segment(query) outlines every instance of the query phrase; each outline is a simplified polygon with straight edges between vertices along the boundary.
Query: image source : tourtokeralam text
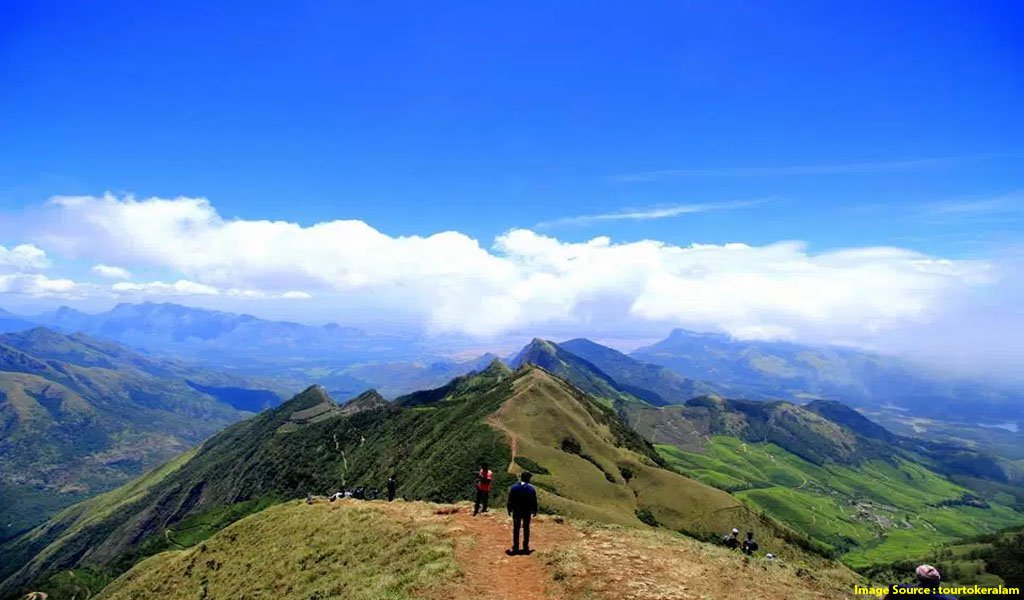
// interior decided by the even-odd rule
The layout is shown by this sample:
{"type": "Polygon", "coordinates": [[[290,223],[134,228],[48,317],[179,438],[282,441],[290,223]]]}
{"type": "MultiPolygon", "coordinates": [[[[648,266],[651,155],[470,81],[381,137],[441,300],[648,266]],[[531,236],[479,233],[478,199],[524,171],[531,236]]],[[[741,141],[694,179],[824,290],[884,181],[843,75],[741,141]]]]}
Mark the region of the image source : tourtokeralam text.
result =
{"type": "Polygon", "coordinates": [[[888,586],[882,587],[854,586],[854,594],[859,595],[866,595],[882,597],[888,594],[899,596],[905,596],[925,595],[935,593],[968,596],[987,596],[1020,595],[1020,589],[1016,587],[968,585],[941,585],[936,588],[904,587],[894,587],[890,589],[888,586]]]}

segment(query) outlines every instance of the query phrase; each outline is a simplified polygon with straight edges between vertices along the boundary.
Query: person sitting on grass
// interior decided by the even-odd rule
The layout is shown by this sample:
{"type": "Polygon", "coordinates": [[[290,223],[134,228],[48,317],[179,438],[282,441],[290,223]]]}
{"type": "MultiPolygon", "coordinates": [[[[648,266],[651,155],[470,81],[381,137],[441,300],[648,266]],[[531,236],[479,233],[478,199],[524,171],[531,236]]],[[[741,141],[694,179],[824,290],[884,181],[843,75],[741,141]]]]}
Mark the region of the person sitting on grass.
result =
{"type": "Polygon", "coordinates": [[[508,494],[507,507],[508,514],[513,518],[513,541],[511,550],[507,551],[508,555],[529,554],[533,551],[530,548],[530,527],[532,518],[536,516],[538,511],[538,505],[536,489],[530,483],[532,475],[529,471],[521,473],[520,482],[512,486],[508,494]],[[520,529],[522,529],[522,550],[520,550],[520,529]]]}

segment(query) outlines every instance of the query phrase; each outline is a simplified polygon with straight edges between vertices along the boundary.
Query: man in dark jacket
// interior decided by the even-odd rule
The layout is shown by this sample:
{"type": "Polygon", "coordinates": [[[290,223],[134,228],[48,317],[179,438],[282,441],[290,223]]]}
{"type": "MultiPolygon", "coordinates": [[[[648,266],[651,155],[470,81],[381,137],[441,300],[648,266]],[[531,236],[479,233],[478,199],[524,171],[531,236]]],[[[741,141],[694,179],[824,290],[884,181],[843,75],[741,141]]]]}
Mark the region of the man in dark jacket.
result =
{"type": "Polygon", "coordinates": [[[759,547],[758,543],[754,539],[754,535],[752,531],[748,531],[746,535],[746,539],[742,543],[741,548],[742,552],[746,555],[753,555],[753,553],[757,551],[759,547]]]}
{"type": "Polygon", "coordinates": [[[513,542],[512,547],[508,554],[512,555],[519,554],[530,554],[530,527],[532,518],[537,515],[538,506],[536,489],[530,483],[533,475],[529,472],[523,472],[520,477],[521,481],[511,487],[508,496],[507,506],[508,514],[513,518],[513,542]],[[522,550],[520,550],[520,528],[522,528],[523,540],[522,550]]]}
{"type": "Polygon", "coordinates": [[[392,502],[395,498],[397,486],[397,478],[395,474],[392,474],[387,481],[387,496],[388,502],[392,502]]]}
{"type": "Polygon", "coordinates": [[[739,529],[733,528],[730,533],[724,537],[722,542],[727,548],[732,549],[736,549],[740,546],[740,542],[738,538],[739,533],[739,529]]]}

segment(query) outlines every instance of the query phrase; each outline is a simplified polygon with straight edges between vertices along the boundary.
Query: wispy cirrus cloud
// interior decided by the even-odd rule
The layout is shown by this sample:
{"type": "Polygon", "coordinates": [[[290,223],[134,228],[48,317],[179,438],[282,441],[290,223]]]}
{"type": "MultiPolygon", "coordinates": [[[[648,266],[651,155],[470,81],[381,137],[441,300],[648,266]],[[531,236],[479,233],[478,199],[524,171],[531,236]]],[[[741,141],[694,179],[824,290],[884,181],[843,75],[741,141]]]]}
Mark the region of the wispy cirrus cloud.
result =
{"type": "Polygon", "coordinates": [[[1009,158],[1022,156],[1015,154],[993,154],[973,156],[920,158],[900,160],[855,162],[831,164],[813,164],[769,166],[663,169],[613,175],[610,179],[620,182],[648,182],[677,177],[721,177],[726,178],[792,176],[839,175],[915,171],[999,158],[1009,158]]]}
{"type": "Polygon", "coordinates": [[[756,199],[709,203],[693,203],[630,209],[613,212],[567,217],[545,221],[535,224],[535,228],[542,229],[560,226],[582,226],[600,223],[618,221],[644,221],[678,217],[684,215],[726,210],[732,210],[753,207],[768,201],[768,199],[756,199]]]}
{"type": "Polygon", "coordinates": [[[924,210],[932,215],[943,216],[958,216],[1004,214],[1011,214],[1024,213],[1024,190],[1016,190],[1009,193],[990,198],[974,199],[962,199],[928,203],[923,206],[924,210]]]}

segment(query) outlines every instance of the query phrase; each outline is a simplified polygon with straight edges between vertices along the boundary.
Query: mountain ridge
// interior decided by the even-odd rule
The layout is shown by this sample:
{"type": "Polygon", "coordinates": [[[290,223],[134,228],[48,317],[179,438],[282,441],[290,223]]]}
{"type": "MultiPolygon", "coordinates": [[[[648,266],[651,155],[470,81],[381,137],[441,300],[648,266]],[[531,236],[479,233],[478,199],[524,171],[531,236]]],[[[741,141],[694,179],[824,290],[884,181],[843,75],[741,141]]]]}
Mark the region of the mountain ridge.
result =
{"type": "Polygon", "coordinates": [[[342,487],[380,486],[391,473],[398,473],[402,495],[444,503],[467,497],[477,464],[482,461],[496,467],[495,504],[524,464],[536,470],[544,504],[565,513],[636,527],[652,522],[711,538],[738,520],[748,523],[780,555],[815,560],[811,544],[785,527],[751,512],[725,493],[660,467],[655,449],[619,421],[616,412],[539,367],[527,363],[513,372],[497,360],[478,374],[455,379],[444,387],[373,409],[343,415],[321,386],[312,386],[283,404],[225,429],[179,460],[122,489],[77,506],[1,548],[18,563],[18,570],[4,569],[0,588],[5,594],[57,571],[84,567],[122,571],[141,558],[168,548],[163,531],[177,526],[212,531],[267,505],[315,491],[331,492],[342,487]]]}
{"type": "Polygon", "coordinates": [[[6,500],[0,508],[0,520],[5,524],[1,540],[39,521],[55,510],[89,494],[109,489],[163,462],[244,415],[232,403],[242,395],[264,399],[267,405],[277,402],[276,394],[240,386],[250,385],[244,379],[146,357],[117,344],[78,334],[64,335],[45,328],[37,327],[19,332],[0,335],[0,449],[0,481],[6,500]],[[205,391],[196,390],[196,381],[204,381],[205,391]]]}

